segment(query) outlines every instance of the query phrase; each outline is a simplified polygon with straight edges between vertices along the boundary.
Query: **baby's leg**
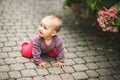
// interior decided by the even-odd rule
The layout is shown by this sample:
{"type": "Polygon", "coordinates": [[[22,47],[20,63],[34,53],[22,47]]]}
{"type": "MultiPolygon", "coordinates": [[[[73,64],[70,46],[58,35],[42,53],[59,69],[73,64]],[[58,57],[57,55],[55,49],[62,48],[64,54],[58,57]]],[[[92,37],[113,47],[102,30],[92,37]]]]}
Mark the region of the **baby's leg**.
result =
{"type": "Polygon", "coordinates": [[[57,52],[55,47],[53,50],[46,54],[50,57],[56,57],[57,56],[57,52]]]}
{"type": "Polygon", "coordinates": [[[25,42],[23,43],[21,48],[22,52],[22,56],[23,56],[27,58],[32,58],[32,40],[28,41],[30,42],[25,42]]]}

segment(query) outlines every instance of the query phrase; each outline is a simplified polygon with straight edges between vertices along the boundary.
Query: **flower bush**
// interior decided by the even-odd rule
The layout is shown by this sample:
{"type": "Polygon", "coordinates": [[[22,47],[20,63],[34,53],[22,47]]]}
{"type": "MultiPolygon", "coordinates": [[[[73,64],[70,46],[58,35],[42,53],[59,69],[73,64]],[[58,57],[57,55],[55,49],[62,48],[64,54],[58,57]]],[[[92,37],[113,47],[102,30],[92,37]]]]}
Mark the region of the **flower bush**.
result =
{"type": "Polygon", "coordinates": [[[104,9],[99,10],[98,13],[98,17],[97,22],[98,20],[99,25],[102,29],[104,31],[117,32],[118,32],[118,26],[115,25],[115,20],[117,17],[117,10],[115,6],[113,6],[109,9],[108,9],[104,7],[104,9]]]}
{"type": "Polygon", "coordinates": [[[94,18],[98,18],[95,20],[98,21],[99,27],[104,31],[114,32],[118,32],[118,30],[120,26],[120,0],[66,0],[65,4],[69,6],[69,8],[72,4],[76,3],[80,2],[78,3],[83,3],[87,8],[86,7],[86,12],[87,16],[91,16],[91,14],[96,14],[96,17],[94,18]]]}

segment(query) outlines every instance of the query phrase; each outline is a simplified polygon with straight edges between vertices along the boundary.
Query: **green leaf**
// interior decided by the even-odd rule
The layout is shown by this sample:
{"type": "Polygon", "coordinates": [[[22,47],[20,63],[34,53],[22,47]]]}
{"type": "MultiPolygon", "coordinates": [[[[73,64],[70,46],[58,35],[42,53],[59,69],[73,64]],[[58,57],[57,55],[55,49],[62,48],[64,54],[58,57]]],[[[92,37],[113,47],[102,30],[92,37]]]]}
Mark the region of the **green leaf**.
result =
{"type": "Polygon", "coordinates": [[[117,9],[117,11],[120,11],[120,2],[118,3],[115,4],[115,5],[117,9]]]}
{"type": "Polygon", "coordinates": [[[91,6],[92,10],[94,10],[97,2],[97,0],[92,0],[91,6]]]}
{"type": "Polygon", "coordinates": [[[66,5],[70,7],[72,4],[76,3],[76,0],[66,0],[64,3],[64,5],[66,5]]]}
{"type": "Polygon", "coordinates": [[[116,20],[115,24],[116,26],[120,26],[120,18],[119,16],[116,20]]]}
{"type": "Polygon", "coordinates": [[[85,42],[80,42],[80,46],[85,47],[83,46],[87,46],[87,43],[85,42]]]}

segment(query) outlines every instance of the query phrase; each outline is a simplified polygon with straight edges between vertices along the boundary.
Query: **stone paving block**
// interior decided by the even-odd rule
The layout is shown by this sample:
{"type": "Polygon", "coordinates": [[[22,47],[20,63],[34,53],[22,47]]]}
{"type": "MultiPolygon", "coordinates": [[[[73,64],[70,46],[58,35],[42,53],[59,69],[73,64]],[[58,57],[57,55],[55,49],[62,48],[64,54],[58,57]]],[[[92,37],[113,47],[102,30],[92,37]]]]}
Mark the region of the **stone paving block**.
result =
{"type": "Polygon", "coordinates": [[[98,80],[100,79],[94,78],[90,78],[87,80],[98,80]]]}
{"type": "MultiPolygon", "coordinates": [[[[6,36],[6,34],[2,33],[1,32],[0,38],[5,38],[6,36]]],[[[0,29],[0,31],[1,31],[1,30],[0,29]]]]}
{"type": "Polygon", "coordinates": [[[13,46],[12,48],[14,53],[16,51],[21,51],[21,47],[17,46],[13,46]]]}
{"type": "Polygon", "coordinates": [[[77,63],[81,63],[79,64],[85,63],[85,60],[81,58],[76,58],[73,60],[77,63]]]}
{"type": "Polygon", "coordinates": [[[90,49],[88,47],[84,47],[78,46],[76,47],[78,51],[86,51],[90,49]]]}
{"type": "Polygon", "coordinates": [[[53,67],[55,68],[48,68],[48,70],[50,73],[51,74],[60,74],[64,73],[62,69],[58,67],[53,67]]]}
{"type": "Polygon", "coordinates": [[[4,52],[8,52],[12,51],[12,48],[10,47],[3,47],[2,50],[4,52]]]}
{"type": "Polygon", "coordinates": [[[103,60],[103,62],[108,60],[106,57],[102,56],[96,56],[96,58],[99,59],[97,60],[102,62],[103,60]]]}
{"type": "Polygon", "coordinates": [[[114,75],[114,78],[117,80],[119,80],[120,78],[120,74],[116,75],[114,75]]]}
{"type": "Polygon", "coordinates": [[[11,80],[16,80],[14,79],[8,79],[11,80]]]}
{"type": "Polygon", "coordinates": [[[25,77],[27,78],[19,78],[16,80],[34,80],[30,77],[25,77]]]}
{"type": "Polygon", "coordinates": [[[20,46],[21,46],[22,42],[23,44],[24,38],[23,40],[17,41],[17,45],[20,46]]]}
{"type": "Polygon", "coordinates": [[[21,70],[25,69],[25,66],[22,64],[17,64],[19,63],[15,64],[11,64],[10,67],[11,70],[21,70]]]}
{"type": "Polygon", "coordinates": [[[66,33],[66,35],[69,34],[70,34],[70,32],[66,30],[63,30],[62,33],[63,34],[65,35],[66,33]]]}
{"type": "Polygon", "coordinates": [[[8,57],[8,53],[0,53],[0,58],[7,58],[8,57]]]}
{"type": "Polygon", "coordinates": [[[10,41],[19,41],[21,39],[17,37],[12,37],[7,39],[10,41]]]}
{"type": "Polygon", "coordinates": [[[1,65],[5,64],[3,59],[0,59],[0,65],[1,65]]]}
{"type": "Polygon", "coordinates": [[[96,63],[89,63],[85,65],[90,69],[98,69],[99,68],[97,64],[96,66],[96,63]]]}
{"type": "MultiPolygon", "coordinates": [[[[64,43],[64,46],[65,48],[68,48],[67,50],[71,51],[73,52],[76,51],[76,48],[69,48],[69,47],[74,47],[77,46],[77,43],[73,43],[73,42],[72,43],[67,43],[68,44],[64,43]],[[72,51],[73,49],[74,51],[72,51]],[[72,50],[69,49],[72,49],[72,50]]],[[[67,42],[67,41],[66,41],[67,42]]]]}
{"type": "Polygon", "coordinates": [[[83,64],[76,64],[78,65],[73,65],[73,68],[77,71],[84,71],[88,70],[88,67],[83,64]]]}
{"type": "Polygon", "coordinates": [[[119,59],[114,61],[116,62],[115,63],[119,65],[117,66],[120,66],[120,62],[119,64],[120,60],[119,59]]]}
{"type": "Polygon", "coordinates": [[[118,67],[112,67],[108,69],[113,73],[111,74],[120,74],[120,67],[116,66],[118,67]]]}
{"type": "Polygon", "coordinates": [[[99,53],[95,51],[85,51],[84,53],[88,55],[86,56],[94,56],[99,55],[99,53]]]}
{"type": "Polygon", "coordinates": [[[66,65],[74,65],[76,63],[71,59],[65,59],[64,61],[66,65]]]}
{"type": "Polygon", "coordinates": [[[71,35],[65,35],[67,36],[64,36],[68,38],[64,38],[67,44],[70,43],[74,43],[74,47],[76,44],[75,45],[76,40],[74,38],[73,39],[71,35]]]}
{"type": "Polygon", "coordinates": [[[53,61],[48,61],[47,60],[46,65],[47,63],[46,68],[56,67],[55,62],[56,64],[56,60],[51,60],[53,61]]]}
{"type": "Polygon", "coordinates": [[[3,42],[8,41],[7,38],[2,38],[1,37],[0,42],[3,42]]]}
{"type": "Polygon", "coordinates": [[[10,69],[8,65],[1,65],[0,68],[0,72],[6,71],[10,71],[10,69]]]}
{"type": "Polygon", "coordinates": [[[120,59],[119,55],[115,54],[116,53],[113,54],[105,53],[108,54],[104,56],[107,57],[110,61],[120,59]]]}
{"type": "Polygon", "coordinates": [[[81,79],[85,80],[86,79],[87,80],[88,78],[87,74],[83,72],[74,72],[76,73],[72,73],[72,74],[75,79],[76,80],[81,80],[79,79],[83,80],[81,79]]]}
{"type": "Polygon", "coordinates": [[[82,58],[86,61],[87,61],[87,63],[99,62],[97,61],[99,61],[96,57],[92,56],[88,56],[90,57],[86,57],[82,58]]]}
{"type": "Polygon", "coordinates": [[[45,80],[44,77],[40,76],[36,77],[34,77],[33,80],[45,80]]]}
{"type": "Polygon", "coordinates": [[[51,62],[46,62],[47,65],[46,65],[46,68],[49,68],[53,66],[55,66],[55,62],[52,63],[52,61],[51,62]],[[52,63],[52,64],[51,63],[52,63]]]}
{"type": "Polygon", "coordinates": [[[41,76],[46,75],[50,74],[49,73],[46,69],[36,69],[37,73],[41,76]]]}
{"type": "Polygon", "coordinates": [[[30,59],[23,57],[19,57],[15,58],[16,62],[19,63],[25,63],[30,61],[30,59]]]}
{"type": "Polygon", "coordinates": [[[110,70],[108,69],[97,69],[96,72],[98,73],[102,76],[107,76],[112,74],[110,70]]]}
{"type": "Polygon", "coordinates": [[[69,74],[62,74],[60,75],[62,78],[62,80],[74,80],[73,76],[72,76],[69,74]]]}
{"type": "Polygon", "coordinates": [[[74,47],[67,47],[68,52],[76,52],[78,50],[74,47]]]}
{"type": "Polygon", "coordinates": [[[2,42],[0,44],[0,48],[4,46],[2,42]]]}
{"type": "Polygon", "coordinates": [[[10,52],[8,53],[11,58],[14,57],[21,57],[22,56],[21,52],[15,52],[17,51],[13,52],[10,52]]]}
{"type": "Polygon", "coordinates": [[[21,73],[23,77],[30,77],[37,76],[37,74],[35,70],[31,69],[27,70],[22,70],[21,73]]]}
{"type": "Polygon", "coordinates": [[[70,53],[72,52],[68,53],[65,53],[65,58],[73,58],[77,57],[75,53],[70,53]]]}
{"type": "Polygon", "coordinates": [[[14,58],[6,58],[5,61],[6,64],[14,64],[16,62],[14,58]]]}
{"type": "Polygon", "coordinates": [[[101,68],[108,68],[113,66],[108,62],[97,62],[99,63],[95,63],[101,68]]]}
{"type": "Polygon", "coordinates": [[[89,70],[87,71],[86,72],[89,77],[99,77],[99,75],[96,71],[92,70],[89,70]]]}
{"type": "MultiPolygon", "coordinates": [[[[99,80],[116,80],[114,77],[110,76],[102,76],[104,77],[99,77],[99,80]]],[[[120,79],[120,78],[119,77],[119,79],[120,79]]]]}
{"type": "Polygon", "coordinates": [[[62,78],[58,75],[47,75],[49,76],[45,76],[45,80],[62,80],[62,78]]]}
{"type": "Polygon", "coordinates": [[[9,71],[10,78],[15,78],[16,79],[21,77],[21,76],[20,72],[16,71],[11,71],[10,73],[9,71]]]}
{"type": "Polygon", "coordinates": [[[32,62],[28,62],[30,63],[25,63],[25,67],[28,69],[36,69],[38,67],[32,62]]]}
{"type": "MultiPolygon", "coordinates": [[[[66,36],[65,34],[66,38],[63,39],[66,41],[66,43],[70,43],[75,41],[72,37],[72,36],[68,34],[72,33],[67,30],[63,30],[63,29],[61,30],[67,32],[66,36]]],[[[64,35],[64,34],[63,33],[63,35],[64,35]]]]}
{"type": "MultiPolygon", "coordinates": [[[[5,34],[9,37],[15,37],[15,34],[13,34],[17,32],[16,31],[15,29],[11,29],[9,30],[8,28],[8,33],[10,34],[5,34]]],[[[11,23],[13,27],[14,24],[11,23]]]]}
{"type": "Polygon", "coordinates": [[[17,34],[14,34],[20,38],[21,36],[23,40],[25,40],[23,38],[26,37],[26,34],[20,33],[22,32],[17,31],[17,34]]]}
{"type": "Polygon", "coordinates": [[[119,64],[116,63],[116,61],[111,61],[113,60],[109,61],[109,62],[113,67],[117,67],[119,64]]]}
{"type": "Polygon", "coordinates": [[[15,43],[17,42],[9,41],[4,43],[6,47],[14,46],[18,45],[15,43]]]}
{"type": "Polygon", "coordinates": [[[69,73],[75,72],[74,71],[74,69],[70,66],[67,66],[63,67],[64,72],[69,73]]]}
{"type": "Polygon", "coordinates": [[[67,53],[68,51],[64,46],[64,53],[67,53]]]}
{"type": "Polygon", "coordinates": [[[8,80],[9,78],[9,76],[7,72],[1,72],[0,70],[0,80],[3,80],[1,79],[6,80],[4,79],[8,80]]]}
{"type": "Polygon", "coordinates": [[[76,52],[76,55],[79,57],[83,57],[87,56],[87,54],[83,52],[76,52]]]}

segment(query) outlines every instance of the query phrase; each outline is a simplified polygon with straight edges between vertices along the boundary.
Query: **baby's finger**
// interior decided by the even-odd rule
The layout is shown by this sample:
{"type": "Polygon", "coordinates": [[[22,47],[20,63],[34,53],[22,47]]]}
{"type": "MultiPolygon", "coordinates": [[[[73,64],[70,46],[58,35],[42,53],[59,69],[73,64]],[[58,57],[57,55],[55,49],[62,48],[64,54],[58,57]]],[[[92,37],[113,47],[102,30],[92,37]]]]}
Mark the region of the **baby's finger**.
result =
{"type": "Polygon", "coordinates": [[[39,65],[41,69],[42,68],[45,67],[43,65],[39,65]]]}
{"type": "Polygon", "coordinates": [[[65,67],[65,64],[63,64],[63,67],[65,67]]]}
{"type": "Polygon", "coordinates": [[[55,66],[59,66],[59,64],[57,63],[55,63],[55,66]]]}
{"type": "Polygon", "coordinates": [[[61,66],[62,68],[66,66],[64,65],[63,63],[61,66]]]}
{"type": "Polygon", "coordinates": [[[37,67],[42,68],[42,66],[40,65],[37,67]]]}

